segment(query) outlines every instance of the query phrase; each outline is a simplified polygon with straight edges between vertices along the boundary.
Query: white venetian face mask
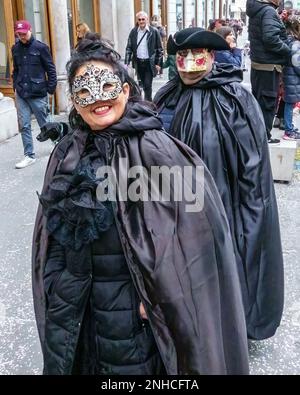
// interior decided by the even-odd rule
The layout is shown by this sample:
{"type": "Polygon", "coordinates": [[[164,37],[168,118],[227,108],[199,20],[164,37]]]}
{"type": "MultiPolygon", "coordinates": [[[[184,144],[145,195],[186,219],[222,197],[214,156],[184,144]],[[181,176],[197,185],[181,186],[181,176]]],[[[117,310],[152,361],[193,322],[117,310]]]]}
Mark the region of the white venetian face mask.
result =
{"type": "Polygon", "coordinates": [[[208,67],[208,63],[209,53],[207,49],[200,48],[198,49],[187,49],[179,50],[176,55],[176,59],[177,67],[179,72],[202,72],[207,71],[208,67]]]}
{"type": "Polygon", "coordinates": [[[117,99],[122,91],[122,84],[120,79],[118,76],[107,69],[102,70],[99,68],[91,64],[87,65],[84,74],[75,78],[72,85],[72,93],[75,103],[83,108],[100,100],[101,101],[113,100],[117,99]]]}

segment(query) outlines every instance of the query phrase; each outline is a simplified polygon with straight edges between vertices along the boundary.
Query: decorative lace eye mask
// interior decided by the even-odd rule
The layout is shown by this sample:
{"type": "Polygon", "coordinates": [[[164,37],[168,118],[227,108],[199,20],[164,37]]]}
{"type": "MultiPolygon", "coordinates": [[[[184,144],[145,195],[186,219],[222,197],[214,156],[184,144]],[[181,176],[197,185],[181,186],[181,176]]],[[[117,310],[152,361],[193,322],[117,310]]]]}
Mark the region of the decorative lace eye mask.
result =
{"type": "Polygon", "coordinates": [[[113,100],[117,99],[122,91],[122,82],[118,76],[107,69],[100,70],[102,69],[90,64],[86,66],[86,70],[84,74],[75,78],[72,85],[72,95],[75,103],[84,108],[91,104],[93,104],[98,101],[102,101],[113,100]]]}

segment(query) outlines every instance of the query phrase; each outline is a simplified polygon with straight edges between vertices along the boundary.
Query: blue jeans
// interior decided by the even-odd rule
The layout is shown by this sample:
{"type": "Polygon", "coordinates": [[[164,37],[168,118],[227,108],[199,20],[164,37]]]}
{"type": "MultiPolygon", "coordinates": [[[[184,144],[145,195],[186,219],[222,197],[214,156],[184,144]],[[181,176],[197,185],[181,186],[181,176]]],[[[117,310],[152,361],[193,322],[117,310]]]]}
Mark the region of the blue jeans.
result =
{"type": "Polygon", "coordinates": [[[24,155],[31,158],[35,158],[34,148],[32,135],[31,124],[31,114],[34,114],[40,127],[42,127],[48,122],[47,97],[30,98],[22,99],[16,92],[16,105],[17,109],[19,126],[22,137],[22,139],[24,150],[24,155]]]}
{"type": "Polygon", "coordinates": [[[284,112],[285,131],[288,133],[290,133],[292,132],[294,128],[293,121],[293,110],[294,104],[292,103],[285,103],[284,112]]]}

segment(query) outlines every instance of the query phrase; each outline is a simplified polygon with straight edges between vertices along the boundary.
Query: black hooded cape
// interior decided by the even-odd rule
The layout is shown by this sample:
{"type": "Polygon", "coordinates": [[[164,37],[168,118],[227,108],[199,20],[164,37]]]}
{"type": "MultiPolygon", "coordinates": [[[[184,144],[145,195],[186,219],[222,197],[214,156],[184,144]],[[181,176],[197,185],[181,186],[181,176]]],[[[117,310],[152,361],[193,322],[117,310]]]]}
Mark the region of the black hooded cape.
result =
{"type": "Polygon", "coordinates": [[[262,113],[253,95],[240,84],[242,80],[242,72],[230,65],[214,66],[212,72],[198,83],[190,87],[184,86],[180,79],[172,80],[158,92],[154,100],[163,119],[166,110],[173,115],[169,133],[191,147],[202,159],[210,171],[215,181],[223,202],[231,230],[242,289],[249,338],[260,340],[273,336],[281,320],[283,308],[284,289],[283,262],[280,232],[277,206],[270,164],[266,132],[262,113]]]}
{"type": "MultiPolygon", "coordinates": [[[[199,213],[186,213],[186,201],[178,202],[145,202],[134,203],[121,201],[118,195],[114,210],[116,223],[119,231],[125,255],[134,283],[144,305],[163,361],[168,374],[248,374],[248,355],[246,329],[242,301],[230,231],[223,205],[211,175],[204,166],[206,179],[199,184],[204,196],[204,208],[199,213]]],[[[100,133],[97,138],[108,140],[107,161],[118,172],[119,158],[127,158],[130,167],[143,165],[146,169],[155,166],[203,166],[201,159],[185,145],[163,132],[161,122],[155,113],[136,103],[118,123],[109,129],[100,133]]],[[[47,229],[47,220],[40,205],[36,221],[33,246],[33,291],[36,316],[42,348],[45,334],[45,316],[46,312],[43,275],[49,235],[47,229]]],[[[85,149],[87,137],[91,131],[75,130],[73,134],[64,138],[55,149],[50,159],[46,173],[43,194],[46,193],[52,180],[58,169],[64,169],[65,174],[72,174],[76,168],[85,149]]],[[[81,277],[78,273],[78,289],[80,289],[81,277]]],[[[101,141],[96,145],[102,146],[101,141]]]]}

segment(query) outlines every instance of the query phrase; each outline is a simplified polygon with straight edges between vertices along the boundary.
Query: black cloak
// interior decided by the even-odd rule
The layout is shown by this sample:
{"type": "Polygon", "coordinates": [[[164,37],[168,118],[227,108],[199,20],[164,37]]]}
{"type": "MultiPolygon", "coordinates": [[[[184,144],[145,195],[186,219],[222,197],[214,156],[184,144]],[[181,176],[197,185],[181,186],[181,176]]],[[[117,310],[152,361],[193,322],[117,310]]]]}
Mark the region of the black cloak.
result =
{"type": "MultiPolygon", "coordinates": [[[[129,268],[136,288],[145,307],[167,374],[248,374],[248,353],[246,329],[242,301],[230,231],[223,205],[213,180],[205,166],[205,179],[199,186],[204,194],[204,210],[194,213],[186,213],[186,202],[140,202],[136,203],[121,201],[118,196],[114,209],[116,222],[129,268]]],[[[157,114],[136,103],[117,124],[99,134],[99,138],[108,140],[107,161],[118,172],[119,158],[127,158],[131,167],[141,165],[148,169],[152,166],[196,166],[203,166],[201,159],[189,148],[162,131],[162,125],[157,114]]],[[[40,205],[36,221],[33,246],[33,289],[36,317],[42,348],[45,334],[45,302],[43,274],[48,242],[47,220],[40,205]]],[[[64,169],[66,175],[73,173],[84,151],[89,131],[76,130],[73,134],[65,137],[55,148],[48,165],[43,192],[45,194],[58,169],[64,169]]],[[[78,289],[82,288],[80,281],[88,281],[78,268],[78,289]]],[[[71,358],[69,349],[65,358],[71,358]]],[[[85,260],[80,258],[82,268],[85,260]]],[[[84,312],[78,312],[81,318],[84,312]]],[[[79,334],[72,333],[73,338],[79,334]]]]}
{"type": "Polygon", "coordinates": [[[167,112],[169,119],[173,116],[169,130],[169,133],[191,147],[202,159],[210,171],[216,183],[226,211],[231,230],[242,289],[249,338],[260,340],[273,336],[280,323],[283,309],[284,289],[283,261],[278,213],[269,156],[266,131],[261,111],[252,94],[241,85],[242,72],[230,65],[214,66],[212,72],[194,86],[185,86],[179,78],[168,83],[159,91],[154,100],[162,117],[167,112]]]}

